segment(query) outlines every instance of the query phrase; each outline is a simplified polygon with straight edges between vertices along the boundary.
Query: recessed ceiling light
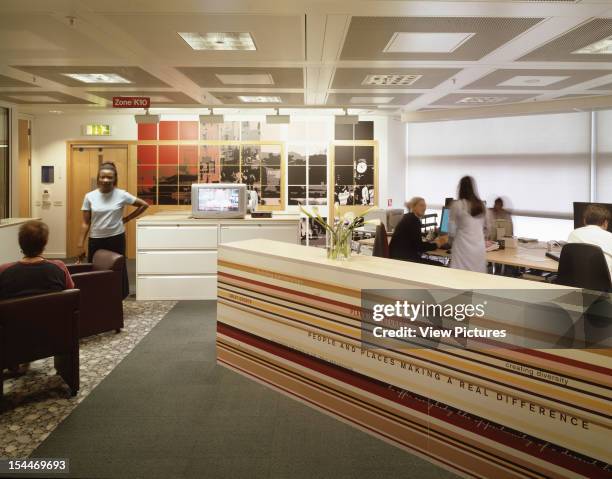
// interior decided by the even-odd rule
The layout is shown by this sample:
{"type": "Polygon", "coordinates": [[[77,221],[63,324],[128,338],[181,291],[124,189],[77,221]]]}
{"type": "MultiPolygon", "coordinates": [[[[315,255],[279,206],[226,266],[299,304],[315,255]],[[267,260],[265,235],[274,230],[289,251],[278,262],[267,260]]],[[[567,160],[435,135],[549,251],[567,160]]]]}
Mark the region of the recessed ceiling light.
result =
{"type": "MultiPolygon", "coordinates": [[[[174,101],[166,96],[159,95],[157,96],[150,96],[150,102],[153,103],[170,103],[174,101]]],[[[145,94],[142,96],[146,96],[146,92],[145,94]]]]}
{"type": "Polygon", "coordinates": [[[421,75],[393,74],[385,74],[383,75],[371,74],[366,76],[364,80],[362,81],[362,85],[390,86],[408,86],[413,84],[423,76],[421,75]]]}
{"type": "Polygon", "coordinates": [[[115,73],[63,73],[63,75],[84,83],[92,84],[97,83],[121,84],[132,83],[128,80],[115,73]]]}
{"type": "Polygon", "coordinates": [[[243,51],[256,50],[256,46],[250,33],[246,32],[218,32],[214,33],[210,32],[206,33],[188,32],[177,32],[180,37],[194,50],[234,50],[243,51]]]}
{"type": "Polygon", "coordinates": [[[64,112],[60,110],[49,110],[49,113],[54,114],[61,114],[64,112]]]}
{"type": "Polygon", "coordinates": [[[511,78],[500,83],[496,86],[536,86],[540,87],[544,86],[548,86],[570,78],[569,76],[554,76],[550,75],[534,76],[530,76],[520,75],[511,78]]]}
{"type": "Polygon", "coordinates": [[[217,74],[215,75],[223,84],[232,85],[274,85],[274,80],[270,74],[217,74]]]}
{"type": "Polygon", "coordinates": [[[507,99],[506,97],[499,97],[484,96],[480,97],[465,97],[455,103],[472,104],[495,103],[499,103],[507,99]]]}
{"type": "Polygon", "coordinates": [[[476,33],[447,33],[429,32],[425,33],[403,32],[395,32],[383,50],[383,52],[396,53],[446,53],[453,52],[476,33]]]}
{"type": "Polygon", "coordinates": [[[350,103],[357,104],[386,104],[392,101],[394,97],[350,97],[350,103]]]}
{"type": "Polygon", "coordinates": [[[54,97],[49,96],[45,95],[11,95],[7,95],[11,98],[26,102],[37,103],[58,103],[61,101],[54,97]]]}
{"type": "Polygon", "coordinates": [[[282,101],[280,97],[276,96],[239,96],[237,97],[241,102],[248,103],[281,103],[282,101]]]}
{"type": "Polygon", "coordinates": [[[612,36],[611,36],[572,52],[574,54],[612,54],[612,36]]]}

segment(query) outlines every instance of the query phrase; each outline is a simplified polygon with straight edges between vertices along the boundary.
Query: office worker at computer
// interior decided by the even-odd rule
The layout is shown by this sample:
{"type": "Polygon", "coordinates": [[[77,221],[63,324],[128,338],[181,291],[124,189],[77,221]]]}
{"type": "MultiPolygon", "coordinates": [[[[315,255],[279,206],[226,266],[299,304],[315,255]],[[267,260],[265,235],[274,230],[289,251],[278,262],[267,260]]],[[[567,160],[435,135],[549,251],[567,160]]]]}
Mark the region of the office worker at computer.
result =
{"type": "Polygon", "coordinates": [[[452,254],[450,266],[453,268],[486,273],[485,241],[484,232],[487,219],[484,202],[478,197],[473,178],[468,175],[460,179],[458,190],[458,199],[452,203],[450,214],[450,235],[452,239],[452,254]]]}
{"type": "Polygon", "coordinates": [[[493,208],[490,209],[489,212],[491,216],[490,220],[494,229],[498,224],[503,224],[505,228],[505,236],[513,236],[513,225],[512,216],[509,211],[504,208],[504,202],[503,198],[499,197],[495,199],[493,208]],[[502,223],[495,223],[499,221],[502,223]]]}
{"type": "Polygon", "coordinates": [[[389,248],[390,258],[408,261],[434,264],[439,265],[439,263],[432,262],[423,258],[421,254],[435,249],[439,247],[448,240],[448,236],[442,236],[431,242],[426,242],[422,240],[421,226],[421,219],[424,215],[426,210],[426,204],[424,199],[420,197],[415,197],[406,203],[406,206],[409,210],[395,227],[389,248]]]}
{"type": "Polygon", "coordinates": [[[607,231],[609,224],[612,219],[608,210],[602,206],[596,205],[589,205],[585,210],[583,218],[583,222],[585,226],[575,229],[568,237],[568,243],[584,243],[599,246],[602,250],[612,277],[612,233],[607,231]]]}

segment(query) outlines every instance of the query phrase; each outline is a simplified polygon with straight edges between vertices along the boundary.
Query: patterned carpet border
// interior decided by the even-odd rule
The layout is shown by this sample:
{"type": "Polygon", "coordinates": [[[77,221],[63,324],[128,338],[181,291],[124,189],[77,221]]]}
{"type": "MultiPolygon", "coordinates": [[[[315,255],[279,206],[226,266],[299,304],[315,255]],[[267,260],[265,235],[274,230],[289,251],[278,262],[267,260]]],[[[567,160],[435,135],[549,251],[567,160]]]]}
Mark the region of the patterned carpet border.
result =
{"type": "Polygon", "coordinates": [[[5,379],[4,386],[5,400],[9,403],[0,415],[0,458],[27,458],[45,439],[72,411],[124,358],[172,308],[176,301],[140,301],[126,300],[124,304],[124,319],[125,327],[119,335],[111,332],[98,335],[82,340],[80,346],[80,391],[75,397],[69,397],[68,390],[61,378],[55,374],[52,357],[32,363],[28,372],[23,376],[13,379],[5,379]]]}

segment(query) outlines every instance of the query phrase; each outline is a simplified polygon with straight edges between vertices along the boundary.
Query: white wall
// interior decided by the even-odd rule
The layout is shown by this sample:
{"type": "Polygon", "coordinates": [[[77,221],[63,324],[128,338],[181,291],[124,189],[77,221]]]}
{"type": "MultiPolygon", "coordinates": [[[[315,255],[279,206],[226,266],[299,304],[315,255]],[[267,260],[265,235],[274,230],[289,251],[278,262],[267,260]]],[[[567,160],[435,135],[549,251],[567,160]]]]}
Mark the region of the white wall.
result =
{"type": "Polygon", "coordinates": [[[596,198],[597,202],[612,203],[612,110],[596,112],[597,130],[597,169],[596,198]]]}
{"type": "MultiPolygon", "coordinates": [[[[41,217],[50,227],[50,236],[46,254],[51,257],[65,257],[66,247],[66,186],[66,142],[73,140],[89,140],[93,138],[81,136],[81,125],[89,123],[111,123],[113,135],[108,140],[136,141],[137,137],[137,128],[132,114],[98,113],[56,114],[36,115],[33,120],[32,133],[32,216],[41,217]],[[55,167],[55,183],[51,185],[41,185],[40,180],[41,166],[51,165],[55,167]],[[44,189],[50,190],[52,206],[44,209],[40,206],[44,189]]],[[[379,203],[381,207],[386,207],[387,198],[392,198],[394,207],[404,203],[404,186],[400,178],[404,177],[405,130],[400,122],[383,117],[363,117],[360,119],[374,121],[374,137],[380,143],[379,203]],[[392,158],[390,163],[391,167],[387,167],[387,156],[392,158]]],[[[309,141],[308,135],[294,138],[289,135],[287,125],[267,125],[262,127],[262,137],[270,138],[274,129],[280,136],[279,140],[289,143],[293,141],[309,141]]],[[[333,116],[309,116],[291,118],[296,122],[309,122],[322,124],[330,142],[333,140],[333,116]]],[[[162,115],[162,120],[198,120],[198,114],[162,115]]],[[[252,117],[242,116],[227,116],[227,120],[264,120],[261,115],[252,117]]],[[[297,207],[291,207],[289,211],[298,212],[297,207]]]]}
{"type": "Polygon", "coordinates": [[[65,114],[59,115],[49,114],[47,115],[36,115],[33,120],[32,133],[32,216],[41,218],[50,226],[50,235],[46,253],[50,257],[65,257],[66,247],[67,210],[66,181],[66,142],[73,140],[89,140],[93,138],[81,136],[81,125],[88,123],[107,123],[112,125],[114,135],[108,140],[137,140],[137,129],[132,115],[94,114],[65,114]],[[51,185],[41,185],[41,166],[54,166],[55,182],[51,185]],[[44,209],[40,206],[44,189],[50,190],[52,206],[44,209]]]}

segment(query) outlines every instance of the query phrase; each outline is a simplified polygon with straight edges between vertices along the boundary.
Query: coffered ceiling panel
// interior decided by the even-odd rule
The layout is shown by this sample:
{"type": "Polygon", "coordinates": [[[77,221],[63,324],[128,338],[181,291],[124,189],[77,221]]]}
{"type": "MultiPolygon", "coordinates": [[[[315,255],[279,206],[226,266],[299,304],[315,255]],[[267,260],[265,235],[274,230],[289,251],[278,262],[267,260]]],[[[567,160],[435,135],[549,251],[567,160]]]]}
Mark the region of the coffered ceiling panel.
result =
{"type": "Polygon", "coordinates": [[[406,104],[418,97],[421,94],[395,94],[391,93],[387,94],[369,94],[366,92],[362,93],[351,93],[329,94],[327,100],[327,105],[334,105],[350,107],[353,106],[375,106],[394,105],[401,106],[406,104]]]}
{"type": "Polygon", "coordinates": [[[603,85],[591,88],[591,90],[612,90],[612,83],[608,83],[603,85]]]}
{"type": "Polygon", "coordinates": [[[341,56],[341,60],[478,60],[499,47],[540,22],[542,18],[526,18],[420,17],[352,17],[341,56]],[[401,39],[404,32],[412,35],[401,39]]]}
{"type": "Polygon", "coordinates": [[[15,79],[4,75],[0,75],[0,87],[37,87],[37,85],[32,84],[18,80],[15,79]]]}
{"type": "Polygon", "coordinates": [[[14,66],[14,68],[24,71],[33,75],[47,79],[69,87],[89,87],[93,85],[102,86],[115,86],[123,88],[127,85],[138,87],[167,87],[168,85],[140,68],[136,67],[96,66],[14,66]],[[79,74],[83,75],[92,74],[101,74],[108,75],[112,74],[115,79],[119,79],[119,84],[111,81],[105,82],[98,81],[89,83],[72,78],[67,74],[79,74]]]}
{"type": "Polygon", "coordinates": [[[511,90],[556,90],[561,89],[582,83],[606,75],[612,74],[612,70],[560,70],[542,69],[538,70],[514,69],[500,69],[464,87],[464,89],[511,90]]]}
{"type": "MultiPolygon", "coordinates": [[[[37,60],[47,62],[55,60],[64,62],[68,60],[103,59],[110,61],[117,56],[105,47],[103,37],[96,41],[80,32],[75,28],[71,28],[61,22],[56,18],[47,14],[31,14],[0,12],[0,57],[5,63],[19,61],[37,60]]],[[[48,6],[50,12],[53,6],[48,6]]]]}
{"type": "Polygon", "coordinates": [[[257,93],[247,93],[240,91],[232,91],[230,92],[215,92],[211,94],[224,104],[247,106],[260,106],[277,107],[289,105],[304,105],[304,97],[302,93],[279,93],[275,92],[257,93]],[[257,99],[269,101],[256,101],[257,99]],[[244,97],[242,100],[240,97],[244,97]]]}
{"type": "Polygon", "coordinates": [[[432,103],[433,106],[460,107],[471,107],[501,104],[513,103],[526,100],[532,98],[537,95],[531,94],[486,94],[464,93],[456,93],[447,95],[432,103]]]}
{"type": "Polygon", "coordinates": [[[598,18],[587,22],[580,26],[560,36],[520,58],[521,61],[555,61],[578,62],[608,62],[612,61],[612,49],[607,50],[611,53],[600,53],[596,54],[582,53],[578,53],[581,49],[612,36],[612,18],[598,18]]]}
{"type": "Polygon", "coordinates": [[[247,88],[303,88],[304,84],[302,68],[246,67],[178,67],[176,68],[201,87],[218,88],[236,88],[237,85],[247,88]]]}
{"type": "Polygon", "coordinates": [[[106,17],[109,21],[126,31],[129,35],[155,54],[156,60],[171,62],[175,65],[188,66],[201,66],[203,61],[216,61],[220,62],[235,61],[285,60],[298,61],[304,59],[303,38],[302,34],[304,20],[303,15],[259,15],[237,14],[233,15],[217,14],[204,15],[200,14],[190,14],[146,15],[146,19],[141,15],[110,15],[106,17]],[[227,50],[195,50],[180,36],[179,32],[197,33],[201,34],[225,32],[250,33],[256,49],[235,51],[227,50]]]}
{"type": "Polygon", "coordinates": [[[144,91],[140,92],[136,91],[106,91],[102,92],[98,91],[89,91],[89,93],[111,101],[114,96],[142,96],[150,98],[152,106],[169,105],[200,105],[196,102],[193,99],[181,92],[165,91],[144,91]]]}
{"type": "Polygon", "coordinates": [[[458,73],[461,69],[453,68],[343,68],[337,68],[335,74],[332,86],[332,89],[355,89],[359,88],[370,89],[424,89],[433,88],[458,73]]]}
{"type": "Polygon", "coordinates": [[[91,104],[91,102],[65,94],[57,92],[49,91],[30,90],[28,91],[20,91],[0,92],[0,100],[12,103],[27,105],[28,104],[82,104],[91,104]]]}

